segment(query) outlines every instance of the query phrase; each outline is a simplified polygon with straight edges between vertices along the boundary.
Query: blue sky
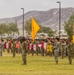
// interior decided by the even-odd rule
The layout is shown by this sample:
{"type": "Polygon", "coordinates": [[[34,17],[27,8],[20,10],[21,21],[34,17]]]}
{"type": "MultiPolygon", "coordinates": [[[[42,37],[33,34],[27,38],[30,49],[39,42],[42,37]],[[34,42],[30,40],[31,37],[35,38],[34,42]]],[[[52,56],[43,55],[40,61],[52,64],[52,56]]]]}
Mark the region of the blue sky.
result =
{"type": "Polygon", "coordinates": [[[27,13],[29,11],[36,10],[40,11],[44,11],[54,8],[58,8],[59,5],[58,5],[57,1],[61,1],[61,7],[65,8],[68,7],[74,7],[74,0],[0,0],[0,18],[6,18],[18,16],[22,14],[22,12],[21,8],[24,8],[25,9],[25,13],[27,13]]]}

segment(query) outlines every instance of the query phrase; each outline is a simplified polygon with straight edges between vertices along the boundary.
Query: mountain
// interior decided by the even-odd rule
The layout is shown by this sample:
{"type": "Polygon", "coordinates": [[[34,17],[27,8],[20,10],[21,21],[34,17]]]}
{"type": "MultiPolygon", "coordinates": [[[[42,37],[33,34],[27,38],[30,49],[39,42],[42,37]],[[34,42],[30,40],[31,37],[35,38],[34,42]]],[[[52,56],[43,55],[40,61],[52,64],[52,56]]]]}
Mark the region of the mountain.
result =
{"type": "MultiPolygon", "coordinates": [[[[58,8],[54,8],[52,9],[51,9],[47,11],[30,11],[25,14],[24,13],[24,21],[26,21],[26,20],[31,18],[31,16],[38,20],[41,25],[49,27],[52,29],[58,29],[59,27],[58,28],[59,24],[59,9],[58,8]]],[[[74,8],[61,8],[61,29],[65,29],[63,28],[64,26],[63,25],[64,21],[67,21],[72,13],[74,12],[74,8]]],[[[22,18],[23,16],[21,15],[19,16],[10,18],[6,18],[0,19],[0,23],[6,23],[15,22],[16,19],[17,21],[18,27],[21,28],[22,26],[22,18]]]]}

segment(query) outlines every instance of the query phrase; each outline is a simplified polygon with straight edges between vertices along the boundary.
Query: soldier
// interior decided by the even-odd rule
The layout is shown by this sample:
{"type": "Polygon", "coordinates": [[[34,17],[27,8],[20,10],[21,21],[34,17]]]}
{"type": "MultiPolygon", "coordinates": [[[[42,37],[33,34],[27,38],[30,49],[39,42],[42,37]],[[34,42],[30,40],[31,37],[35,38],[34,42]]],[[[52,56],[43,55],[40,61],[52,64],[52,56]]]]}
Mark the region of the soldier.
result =
{"type": "Polygon", "coordinates": [[[68,56],[69,64],[72,64],[72,57],[73,45],[70,39],[69,38],[67,48],[68,56]]]}
{"type": "Polygon", "coordinates": [[[62,40],[60,40],[60,44],[59,47],[60,45],[60,49],[62,60],[64,56],[64,53],[62,45],[62,40]]]}
{"type": "Polygon", "coordinates": [[[36,51],[37,57],[39,52],[39,47],[38,46],[39,42],[40,41],[36,40],[36,51]]]}
{"type": "Polygon", "coordinates": [[[3,47],[2,40],[0,40],[0,55],[2,58],[2,53],[3,47]]]}
{"type": "Polygon", "coordinates": [[[11,44],[11,51],[13,55],[13,57],[15,57],[16,51],[16,44],[14,39],[11,44]]]}
{"type": "Polygon", "coordinates": [[[46,55],[50,54],[48,55],[52,56],[52,53],[53,47],[50,41],[48,41],[46,47],[46,55]]]}
{"type": "Polygon", "coordinates": [[[32,42],[31,49],[32,56],[33,56],[35,52],[34,49],[34,42],[32,42]]]}
{"type": "Polygon", "coordinates": [[[64,39],[62,42],[62,58],[66,57],[66,43],[64,39]]]}
{"type": "Polygon", "coordinates": [[[44,55],[44,41],[42,39],[41,44],[41,53],[43,57],[44,55]]]}
{"type": "Polygon", "coordinates": [[[54,55],[56,64],[58,64],[58,60],[59,50],[59,39],[55,39],[54,48],[54,55]]]}
{"type": "Polygon", "coordinates": [[[19,53],[21,52],[21,45],[20,47],[21,44],[19,40],[17,40],[16,43],[16,52],[19,53]]]}
{"type": "Polygon", "coordinates": [[[10,42],[11,41],[7,40],[6,45],[7,52],[10,53],[10,42]]]}
{"type": "Polygon", "coordinates": [[[23,64],[21,65],[27,65],[26,58],[28,50],[28,43],[24,38],[22,45],[22,56],[23,64]]]}

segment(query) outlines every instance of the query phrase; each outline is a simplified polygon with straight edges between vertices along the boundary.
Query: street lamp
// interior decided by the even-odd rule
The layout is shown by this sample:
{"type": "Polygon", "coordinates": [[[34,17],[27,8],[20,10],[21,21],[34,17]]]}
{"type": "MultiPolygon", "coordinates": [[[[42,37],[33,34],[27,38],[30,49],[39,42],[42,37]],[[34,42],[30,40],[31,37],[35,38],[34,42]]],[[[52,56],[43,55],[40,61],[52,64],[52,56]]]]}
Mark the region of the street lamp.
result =
{"type": "Polygon", "coordinates": [[[24,8],[20,8],[23,10],[23,19],[22,26],[23,36],[24,38],[24,8]]]}
{"type": "Polygon", "coordinates": [[[59,3],[59,41],[60,39],[61,35],[60,37],[61,31],[61,2],[59,1],[56,2],[59,3]]]}

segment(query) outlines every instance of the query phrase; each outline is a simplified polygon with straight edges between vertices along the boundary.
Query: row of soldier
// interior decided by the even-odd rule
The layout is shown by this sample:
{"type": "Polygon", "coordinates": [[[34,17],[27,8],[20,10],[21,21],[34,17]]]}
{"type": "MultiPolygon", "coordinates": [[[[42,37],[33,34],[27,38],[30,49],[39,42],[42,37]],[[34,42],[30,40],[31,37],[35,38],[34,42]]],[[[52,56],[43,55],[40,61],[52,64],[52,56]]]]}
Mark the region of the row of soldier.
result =
{"type": "Polygon", "coordinates": [[[50,55],[50,56],[54,55],[56,64],[58,64],[58,57],[60,54],[62,58],[66,57],[68,54],[69,63],[72,64],[72,60],[73,50],[73,45],[71,41],[72,40],[63,40],[65,39],[60,40],[57,38],[55,39],[46,39],[45,41],[43,40],[35,40],[35,42],[33,42],[30,40],[26,40],[25,39],[26,43],[25,45],[24,40],[21,41],[17,40],[12,40],[8,41],[10,40],[5,41],[1,40],[0,43],[0,56],[2,56],[2,52],[7,49],[8,54],[10,51],[13,55],[14,58],[15,56],[15,54],[18,53],[22,53],[23,63],[26,64],[26,56],[27,52],[29,55],[31,53],[33,56],[35,52],[37,55],[39,54],[43,55],[41,56],[47,55],[45,56],[50,55]],[[25,48],[25,46],[27,51],[25,52],[24,53],[25,48]],[[25,59],[25,63],[24,61],[25,59]]]}

